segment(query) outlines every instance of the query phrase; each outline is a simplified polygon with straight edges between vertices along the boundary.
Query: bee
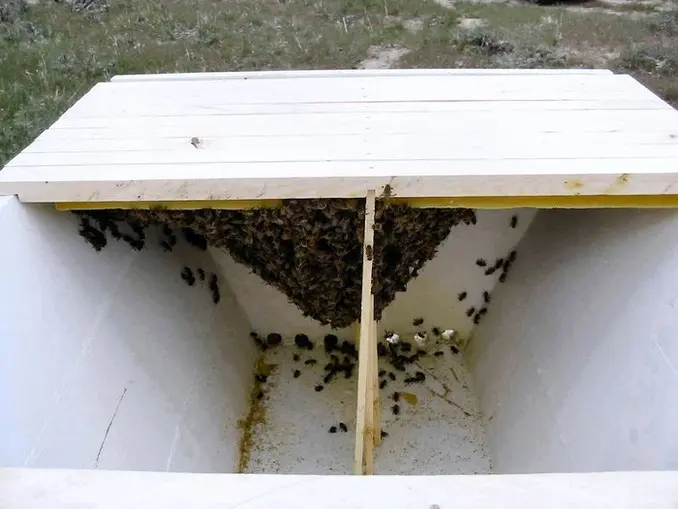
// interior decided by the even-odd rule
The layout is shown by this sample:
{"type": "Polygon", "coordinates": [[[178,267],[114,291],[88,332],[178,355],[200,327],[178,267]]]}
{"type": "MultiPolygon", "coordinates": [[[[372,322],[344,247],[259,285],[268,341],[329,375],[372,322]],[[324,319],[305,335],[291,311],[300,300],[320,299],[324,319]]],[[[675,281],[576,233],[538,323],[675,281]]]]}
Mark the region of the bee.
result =
{"type": "Polygon", "coordinates": [[[413,325],[415,326],[419,326],[423,324],[424,320],[423,318],[415,318],[413,321],[413,325]]]}
{"type": "Polygon", "coordinates": [[[372,261],[373,259],[373,249],[371,245],[366,245],[365,247],[366,257],[368,261],[372,261]]]}
{"type": "Polygon", "coordinates": [[[510,224],[511,228],[516,228],[518,223],[518,219],[517,215],[513,215],[511,218],[510,224]]]}
{"type": "Polygon", "coordinates": [[[487,269],[484,274],[487,275],[491,275],[495,273],[497,269],[493,268],[495,267],[491,267],[487,269]]]}
{"type": "Polygon", "coordinates": [[[384,198],[388,198],[392,196],[393,190],[390,184],[386,184],[383,191],[382,196],[384,198]]]}
{"type": "Polygon", "coordinates": [[[333,368],[333,369],[328,372],[323,379],[323,381],[326,385],[327,384],[335,377],[336,373],[336,369],[333,368]]]}
{"type": "Polygon", "coordinates": [[[358,358],[358,351],[356,348],[355,344],[352,343],[346,340],[344,340],[341,347],[341,352],[352,357],[356,359],[358,358]]]}
{"type": "Polygon", "coordinates": [[[466,315],[467,317],[471,317],[475,312],[475,307],[471,307],[466,310],[466,315]]]}
{"type": "Polygon", "coordinates": [[[394,373],[390,372],[389,371],[388,375],[391,380],[394,381],[396,380],[396,377],[394,373]]]}
{"type": "Polygon", "coordinates": [[[498,258],[495,263],[494,267],[497,271],[498,270],[504,265],[504,259],[502,258],[498,258]]]}
{"type": "Polygon", "coordinates": [[[385,375],[386,373],[386,371],[382,369],[378,371],[378,377],[381,377],[385,375]]]}
{"type": "Polygon", "coordinates": [[[304,362],[305,365],[313,365],[317,364],[317,360],[315,359],[309,359],[304,362]]]}
{"type": "Polygon", "coordinates": [[[269,333],[266,339],[267,345],[271,347],[280,345],[282,342],[282,336],[278,333],[269,333]]]}
{"type": "Polygon", "coordinates": [[[263,391],[259,391],[256,396],[256,399],[259,400],[263,399],[264,395],[263,391]]]}
{"type": "Polygon", "coordinates": [[[477,325],[478,324],[479,324],[481,317],[481,315],[477,313],[474,317],[473,319],[473,323],[477,325]]]}
{"type": "Polygon", "coordinates": [[[444,355],[444,352],[440,351],[436,351],[433,356],[440,357],[444,355]]]}
{"type": "Polygon", "coordinates": [[[145,243],[143,239],[141,238],[136,239],[133,237],[129,235],[125,234],[122,238],[126,242],[135,250],[137,251],[141,251],[144,247],[145,243]]]}
{"type": "Polygon", "coordinates": [[[391,359],[391,364],[395,370],[402,371],[402,372],[406,371],[406,370],[403,359],[399,357],[391,359]]]}
{"type": "Polygon", "coordinates": [[[450,344],[450,349],[454,355],[459,353],[459,348],[455,345],[454,344],[450,344]]]}
{"type": "Polygon", "coordinates": [[[386,431],[382,430],[381,430],[380,434],[382,439],[388,437],[389,435],[386,431]]]}
{"type": "Polygon", "coordinates": [[[197,270],[198,278],[202,281],[206,280],[205,279],[205,273],[203,269],[199,268],[197,270]]]}
{"type": "Polygon", "coordinates": [[[489,303],[490,299],[490,295],[488,291],[484,291],[483,294],[483,298],[485,303],[489,303]]]}
{"type": "Polygon", "coordinates": [[[219,290],[217,290],[212,292],[212,297],[213,302],[215,305],[219,303],[220,299],[220,294],[219,290]]]}
{"type": "Polygon", "coordinates": [[[341,422],[340,421],[339,426],[340,430],[343,432],[347,432],[348,430],[348,429],[345,423],[341,422]]]}
{"type": "Polygon", "coordinates": [[[255,378],[258,382],[265,383],[267,380],[268,376],[263,374],[257,374],[256,376],[255,374],[255,378]]]}
{"type": "Polygon", "coordinates": [[[337,432],[337,427],[335,426],[331,426],[329,429],[329,433],[333,434],[337,432]]]}
{"type": "Polygon", "coordinates": [[[212,293],[212,299],[215,305],[220,301],[220,292],[218,284],[218,280],[217,275],[213,273],[210,278],[208,286],[212,293]]]}
{"type": "Polygon", "coordinates": [[[189,286],[193,286],[195,283],[195,277],[193,274],[192,270],[188,267],[184,267],[181,272],[181,277],[189,286]]]}
{"type": "Polygon", "coordinates": [[[516,260],[517,254],[516,250],[512,250],[509,255],[508,260],[508,261],[512,263],[513,262],[516,260]]]}
{"type": "Polygon", "coordinates": [[[311,343],[307,335],[303,334],[296,334],[294,340],[295,344],[298,348],[307,349],[311,350],[312,348],[313,347],[309,348],[309,344],[311,343]]]}
{"type": "Polygon", "coordinates": [[[166,241],[162,241],[160,244],[163,249],[163,251],[167,252],[171,252],[172,250],[172,246],[166,241]]]}
{"type": "Polygon", "coordinates": [[[300,360],[300,356],[298,354],[294,354],[293,356],[293,360],[296,362],[298,362],[300,360]]]}
{"type": "Polygon", "coordinates": [[[315,392],[321,392],[324,388],[324,386],[319,384],[314,387],[315,392]]]}
{"type": "Polygon", "coordinates": [[[467,292],[465,291],[461,292],[460,292],[457,297],[458,297],[458,301],[460,301],[460,302],[466,299],[467,295],[467,292]]]}
{"type": "Polygon", "coordinates": [[[400,394],[399,392],[395,392],[392,394],[392,398],[394,402],[398,402],[400,399],[400,394]]]}
{"type": "Polygon", "coordinates": [[[190,228],[183,228],[182,232],[187,242],[193,246],[205,252],[207,248],[207,241],[205,237],[196,232],[190,228]]]}
{"type": "Polygon", "coordinates": [[[383,357],[387,355],[387,350],[385,345],[382,344],[384,343],[378,343],[377,346],[377,352],[379,357],[383,357]]]}
{"type": "Polygon", "coordinates": [[[475,261],[476,265],[480,267],[486,267],[487,265],[487,264],[486,260],[480,258],[475,261]]]}
{"type": "Polygon", "coordinates": [[[504,283],[506,280],[507,275],[506,272],[505,272],[501,274],[499,278],[499,282],[504,283]]]}
{"type": "Polygon", "coordinates": [[[324,346],[325,352],[329,354],[330,353],[337,347],[338,343],[338,339],[336,335],[332,334],[327,334],[324,338],[324,346]]]}
{"type": "Polygon", "coordinates": [[[297,378],[301,375],[301,371],[297,369],[298,370],[294,370],[293,373],[294,378],[297,378]]]}
{"type": "Polygon", "coordinates": [[[201,142],[199,138],[197,137],[192,137],[190,141],[191,145],[195,148],[200,148],[201,142]]]}
{"type": "Polygon", "coordinates": [[[431,331],[433,335],[438,336],[442,335],[441,334],[441,332],[439,328],[437,327],[433,327],[431,331]]]}
{"type": "Polygon", "coordinates": [[[398,404],[394,404],[391,409],[394,416],[395,414],[396,416],[400,414],[400,407],[398,404]]]}
{"type": "Polygon", "coordinates": [[[484,307],[478,311],[478,315],[479,313],[481,316],[486,314],[488,310],[487,307],[484,307]]]}
{"type": "Polygon", "coordinates": [[[385,379],[384,379],[380,381],[379,386],[380,389],[384,389],[385,388],[387,384],[387,380],[385,379]]]}
{"type": "Polygon", "coordinates": [[[415,379],[420,382],[423,382],[425,379],[426,378],[424,373],[420,371],[417,371],[415,374],[415,379]]]}

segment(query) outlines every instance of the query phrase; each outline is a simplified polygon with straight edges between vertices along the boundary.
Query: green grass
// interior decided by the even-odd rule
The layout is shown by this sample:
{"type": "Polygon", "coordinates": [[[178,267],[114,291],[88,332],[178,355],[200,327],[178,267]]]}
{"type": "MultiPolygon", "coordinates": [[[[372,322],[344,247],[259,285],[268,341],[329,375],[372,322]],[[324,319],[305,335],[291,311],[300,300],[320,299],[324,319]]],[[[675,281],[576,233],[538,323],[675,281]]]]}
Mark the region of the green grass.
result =
{"type": "Polygon", "coordinates": [[[638,4],[624,9],[644,16],[605,13],[595,9],[580,10],[522,5],[459,3],[453,11],[428,0],[198,0],[191,2],[175,0],[113,0],[109,9],[99,12],[76,12],[64,2],[25,7],[19,0],[3,0],[0,17],[0,167],[57,118],[93,84],[116,74],[137,73],[221,71],[272,69],[309,69],[354,68],[366,57],[370,46],[401,46],[410,52],[396,64],[400,67],[527,67],[609,66],[633,74],[676,105],[677,87],[678,12],[655,12],[638,4]],[[485,19],[485,27],[468,32],[459,29],[458,20],[471,17],[485,19]],[[405,29],[404,21],[419,19],[423,28],[414,34],[405,29]]]}

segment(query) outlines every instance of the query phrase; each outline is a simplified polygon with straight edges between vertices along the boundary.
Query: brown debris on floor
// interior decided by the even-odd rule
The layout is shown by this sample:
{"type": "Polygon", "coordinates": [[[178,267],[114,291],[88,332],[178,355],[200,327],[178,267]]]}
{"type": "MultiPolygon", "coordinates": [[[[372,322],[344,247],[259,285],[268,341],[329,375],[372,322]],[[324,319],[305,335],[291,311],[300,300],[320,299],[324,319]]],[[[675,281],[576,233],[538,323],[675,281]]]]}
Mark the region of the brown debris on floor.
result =
{"type": "MultiPolygon", "coordinates": [[[[113,224],[123,222],[134,226],[134,231],[139,231],[139,226],[161,225],[182,231],[185,240],[201,250],[209,246],[226,249],[237,262],[247,266],[266,282],[283,292],[303,313],[324,325],[343,328],[357,321],[360,315],[362,264],[362,241],[364,222],[364,199],[315,199],[311,200],[287,200],[279,207],[236,211],[212,209],[190,210],[128,210],[79,212],[83,221],[87,218],[98,224],[104,233],[113,224]]],[[[375,318],[380,319],[382,311],[395,297],[435,254],[439,245],[446,239],[452,227],[460,223],[474,224],[475,214],[471,209],[420,209],[378,202],[376,213],[374,255],[375,318]]]]}

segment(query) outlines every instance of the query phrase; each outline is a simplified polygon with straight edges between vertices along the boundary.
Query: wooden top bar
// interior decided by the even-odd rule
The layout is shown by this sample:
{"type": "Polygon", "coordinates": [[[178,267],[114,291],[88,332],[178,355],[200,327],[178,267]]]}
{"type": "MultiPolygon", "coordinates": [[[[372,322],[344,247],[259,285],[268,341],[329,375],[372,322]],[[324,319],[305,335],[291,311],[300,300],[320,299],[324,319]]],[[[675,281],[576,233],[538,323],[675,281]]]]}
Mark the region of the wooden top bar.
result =
{"type": "Polygon", "coordinates": [[[111,82],[97,84],[0,172],[0,194],[16,194],[23,202],[130,202],[244,201],[326,197],[363,197],[369,188],[401,198],[590,196],[595,195],[678,195],[678,112],[631,77],[602,70],[523,71],[495,70],[269,71],[258,73],[214,73],[115,77],[111,82]]]}

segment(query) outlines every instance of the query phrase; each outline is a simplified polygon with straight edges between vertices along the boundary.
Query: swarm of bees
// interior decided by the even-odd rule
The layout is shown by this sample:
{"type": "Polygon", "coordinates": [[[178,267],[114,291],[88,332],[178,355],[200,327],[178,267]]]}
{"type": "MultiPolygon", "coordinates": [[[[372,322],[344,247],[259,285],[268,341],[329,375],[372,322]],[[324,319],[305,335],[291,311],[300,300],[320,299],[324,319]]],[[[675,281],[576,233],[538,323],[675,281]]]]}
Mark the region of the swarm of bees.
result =
{"type": "MultiPolygon", "coordinates": [[[[171,251],[176,244],[179,232],[188,243],[203,251],[209,246],[226,249],[236,261],[247,266],[265,281],[283,292],[305,315],[334,328],[343,328],[357,321],[360,315],[364,217],[364,199],[314,199],[310,200],[287,200],[279,207],[236,211],[212,209],[188,210],[118,210],[77,212],[81,218],[80,233],[97,251],[105,247],[107,232],[116,239],[128,242],[133,249],[142,250],[146,241],[144,229],[150,225],[160,225],[163,234],[160,244],[165,251],[171,251]]],[[[380,319],[382,311],[395,297],[435,254],[438,247],[456,224],[476,224],[475,212],[469,209],[419,209],[379,202],[376,209],[375,240],[371,250],[374,266],[375,319],[380,319]]],[[[218,289],[209,282],[215,304],[221,299],[218,289]]]]}

